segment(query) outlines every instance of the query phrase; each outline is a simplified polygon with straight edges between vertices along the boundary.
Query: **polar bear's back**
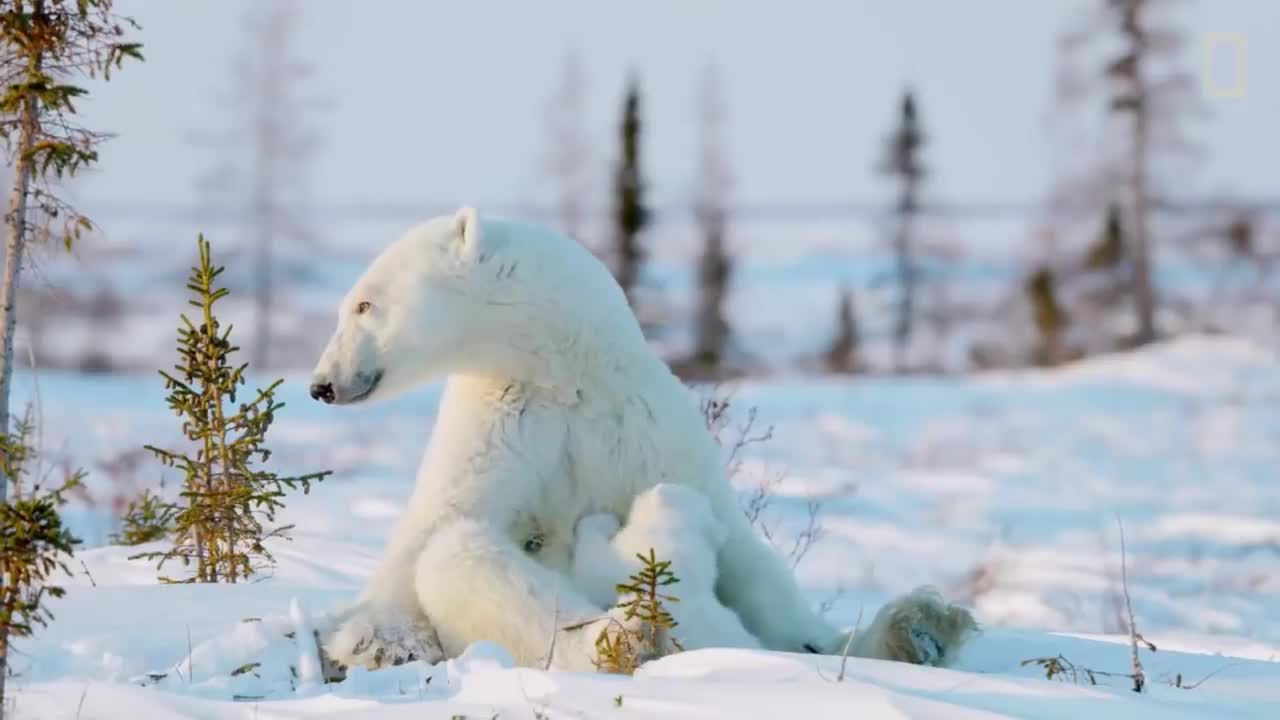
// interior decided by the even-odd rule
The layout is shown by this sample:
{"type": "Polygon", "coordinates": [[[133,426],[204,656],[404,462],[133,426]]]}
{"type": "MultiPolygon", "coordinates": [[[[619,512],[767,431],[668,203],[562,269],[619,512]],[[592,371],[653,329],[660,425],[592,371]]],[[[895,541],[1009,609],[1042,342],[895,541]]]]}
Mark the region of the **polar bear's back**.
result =
{"type": "MultiPolygon", "coordinates": [[[[505,264],[527,300],[541,304],[543,312],[554,312],[595,333],[594,339],[618,354],[638,355],[644,352],[647,346],[639,324],[622,289],[604,263],[579,242],[543,224],[498,217],[486,217],[484,229],[486,250],[506,257],[517,265],[505,264]]],[[[545,316],[541,319],[550,322],[560,318],[545,316]]]]}

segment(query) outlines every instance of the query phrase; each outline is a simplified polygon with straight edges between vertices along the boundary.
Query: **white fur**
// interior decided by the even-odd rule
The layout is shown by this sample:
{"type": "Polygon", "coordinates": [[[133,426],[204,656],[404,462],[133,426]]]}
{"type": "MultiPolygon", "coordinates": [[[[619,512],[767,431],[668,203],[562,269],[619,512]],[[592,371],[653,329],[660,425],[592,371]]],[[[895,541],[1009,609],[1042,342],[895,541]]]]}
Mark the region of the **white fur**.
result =
{"type": "Polygon", "coordinates": [[[679,581],[667,589],[679,599],[664,605],[677,623],[672,634],[684,649],[715,647],[759,648],[759,641],[745,629],[735,613],[723,605],[715,595],[718,557],[728,533],[712,513],[710,505],[701,493],[682,486],[661,484],[640,494],[634,501],[625,526],[620,529],[617,520],[610,514],[589,515],[580,520],[577,526],[573,576],[574,584],[595,602],[609,607],[617,601],[616,586],[624,582],[643,565],[640,556],[647,556],[651,549],[659,560],[668,560],[679,581]]]}
{"type": "Polygon", "coordinates": [[[630,572],[626,563],[618,554],[611,542],[621,528],[621,524],[613,514],[605,512],[588,515],[580,519],[576,526],[571,577],[574,584],[591,602],[601,607],[611,607],[617,599],[616,585],[628,577],[630,572]]]}
{"type": "MultiPolygon", "coordinates": [[[[471,641],[494,640],[509,648],[520,665],[542,662],[554,627],[601,615],[602,603],[570,582],[576,521],[601,511],[626,518],[637,495],[662,482],[699,491],[725,535],[718,556],[715,593],[759,644],[770,649],[840,651],[844,637],[821,619],[799,591],[788,565],[758,537],[743,516],[693,397],[648,346],[621,290],[603,265],[574,241],[538,225],[479,216],[470,208],[414,227],[378,257],[342,301],[336,330],[314,372],[313,383],[331,383],[336,404],[391,397],[443,376],[449,380],[409,506],[392,534],[384,559],[326,647],[338,662],[376,667],[406,656],[456,655],[471,641]],[[430,625],[438,632],[439,647],[428,641],[430,625]],[[536,536],[541,548],[525,545],[536,536]]],[[[589,628],[557,639],[556,666],[589,668],[592,632],[589,628]]]]}

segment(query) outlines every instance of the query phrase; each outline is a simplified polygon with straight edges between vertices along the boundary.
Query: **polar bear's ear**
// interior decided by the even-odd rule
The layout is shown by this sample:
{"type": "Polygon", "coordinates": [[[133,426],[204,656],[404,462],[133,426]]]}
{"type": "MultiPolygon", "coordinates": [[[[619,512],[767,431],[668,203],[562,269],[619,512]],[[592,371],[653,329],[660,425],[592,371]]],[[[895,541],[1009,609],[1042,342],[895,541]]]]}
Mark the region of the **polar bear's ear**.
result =
{"type": "Polygon", "coordinates": [[[456,243],[455,247],[460,257],[467,259],[475,258],[479,255],[480,232],[480,225],[477,212],[473,207],[463,206],[455,213],[452,223],[456,243]]]}

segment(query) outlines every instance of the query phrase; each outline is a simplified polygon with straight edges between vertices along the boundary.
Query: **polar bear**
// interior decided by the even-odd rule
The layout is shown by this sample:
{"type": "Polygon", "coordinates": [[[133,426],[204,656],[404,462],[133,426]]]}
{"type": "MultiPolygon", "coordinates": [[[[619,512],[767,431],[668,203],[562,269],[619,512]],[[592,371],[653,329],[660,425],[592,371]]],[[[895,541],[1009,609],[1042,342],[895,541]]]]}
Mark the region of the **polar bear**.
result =
{"type": "Polygon", "coordinates": [[[678,601],[666,604],[666,608],[676,623],[672,633],[682,648],[690,650],[711,647],[759,648],[759,643],[733,611],[725,607],[716,596],[717,558],[728,536],[726,528],[715,517],[704,495],[687,487],[663,483],[636,496],[623,528],[612,514],[604,513],[588,515],[577,523],[572,576],[575,585],[593,602],[603,607],[613,607],[618,599],[616,585],[626,582],[642,565],[641,558],[652,551],[658,559],[669,561],[678,582],[669,588],[678,601]]]}
{"type": "MultiPolygon", "coordinates": [[[[575,524],[584,516],[605,512],[624,519],[638,494],[663,482],[701,492],[728,535],[717,556],[716,594],[762,647],[783,651],[839,653],[848,638],[817,615],[798,588],[790,568],[754,531],[742,512],[694,397],[649,348],[619,286],[603,264],[577,242],[538,224],[493,217],[464,208],[411,228],[377,257],[340,303],[336,328],[313,372],[310,395],[328,404],[349,405],[391,398],[440,378],[448,381],[408,507],[392,532],[384,557],[353,604],[341,613],[324,649],[338,662],[374,668],[415,658],[433,661],[483,639],[500,643],[522,664],[589,670],[595,666],[592,639],[612,620],[570,580],[575,524]]],[[[852,645],[855,655],[945,664],[974,626],[968,612],[917,593],[887,607],[888,636],[861,635],[852,645]]]]}

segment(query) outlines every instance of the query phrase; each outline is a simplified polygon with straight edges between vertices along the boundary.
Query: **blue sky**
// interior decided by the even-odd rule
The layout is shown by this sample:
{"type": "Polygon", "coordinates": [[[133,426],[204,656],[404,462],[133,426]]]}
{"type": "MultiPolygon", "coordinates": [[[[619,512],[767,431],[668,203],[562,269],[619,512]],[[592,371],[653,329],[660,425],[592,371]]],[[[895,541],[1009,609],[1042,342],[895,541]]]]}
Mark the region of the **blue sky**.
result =
{"type": "MultiPolygon", "coordinates": [[[[309,120],[325,134],[324,151],[306,179],[316,201],[454,204],[536,203],[548,196],[539,160],[546,147],[545,107],[567,48],[575,48],[586,65],[592,150],[603,187],[623,80],[629,68],[639,71],[646,94],[646,164],[659,202],[684,202],[692,183],[696,142],[695,92],[701,69],[712,59],[722,67],[729,104],[728,130],[739,200],[750,203],[831,202],[883,198],[884,186],[872,171],[898,95],[908,82],[917,89],[931,143],[927,153],[935,196],[956,201],[1036,201],[1047,190],[1053,158],[1043,124],[1051,95],[1055,35],[1089,0],[846,0],[775,2],[650,0],[643,3],[555,0],[533,3],[309,0],[300,34],[303,52],[318,66],[314,89],[333,106],[309,120]]],[[[120,133],[104,150],[102,168],[76,192],[89,209],[126,205],[180,205],[194,202],[193,179],[212,159],[184,143],[188,132],[224,124],[216,92],[230,81],[231,56],[241,41],[245,2],[119,0],[119,9],[141,21],[148,60],[99,88],[86,108],[89,126],[120,133]]],[[[1249,92],[1240,100],[1206,99],[1211,115],[1197,133],[1209,155],[1194,187],[1260,196],[1280,196],[1276,134],[1280,117],[1280,3],[1273,0],[1201,0],[1187,3],[1183,15],[1192,31],[1188,60],[1199,68],[1203,33],[1242,33],[1248,40],[1249,92]]]]}

